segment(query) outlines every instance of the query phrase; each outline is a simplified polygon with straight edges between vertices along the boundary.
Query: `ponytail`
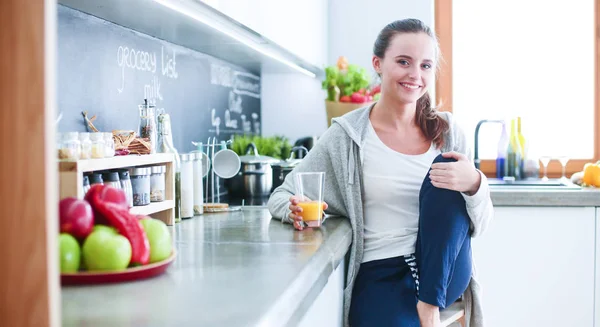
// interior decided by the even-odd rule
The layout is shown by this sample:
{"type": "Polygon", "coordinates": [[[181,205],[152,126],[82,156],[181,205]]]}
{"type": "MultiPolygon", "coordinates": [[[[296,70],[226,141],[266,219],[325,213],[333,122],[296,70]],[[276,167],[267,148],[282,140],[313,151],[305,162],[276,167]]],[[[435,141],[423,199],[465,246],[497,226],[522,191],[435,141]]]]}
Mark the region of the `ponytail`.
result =
{"type": "Polygon", "coordinates": [[[443,134],[447,132],[449,128],[448,122],[438,115],[436,109],[432,107],[429,92],[426,92],[422,97],[417,100],[416,109],[416,115],[415,117],[416,123],[420,128],[426,138],[433,141],[438,149],[444,146],[444,139],[443,134]]]}

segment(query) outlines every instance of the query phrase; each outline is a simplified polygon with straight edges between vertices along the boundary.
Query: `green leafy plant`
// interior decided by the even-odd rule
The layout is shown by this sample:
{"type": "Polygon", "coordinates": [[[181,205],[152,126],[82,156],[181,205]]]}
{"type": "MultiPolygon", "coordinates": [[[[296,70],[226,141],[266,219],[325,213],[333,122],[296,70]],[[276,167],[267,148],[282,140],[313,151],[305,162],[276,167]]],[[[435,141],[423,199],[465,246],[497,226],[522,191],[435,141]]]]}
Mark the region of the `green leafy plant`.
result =
{"type": "Polygon", "coordinates": [[[279,159],[287,159],[291,152],[292,145],[286,137],[281,136],[265,137],[254,135],[234,135],[231,146],[231,150],[241,156],[246,154],[246,149],[251,142],[255,144],[259,155],[263,155],[273,157],[279,159]]]}
{"type": "MultiPolygon", "coordinates": [[[[359,92],[364,95],[366,91],[369,87],[372,81],[366,69],[355,64],[348,64],[347,59],[343,56],[338,59],[337,64],[325,68],[326,77],[322,84],[322,88],[327,90],[327,100],[337,102],[350,102],[349,98],[356,93],[359,92]]],[[[366,99],[361,100],[366,102],[366,99]]]]}

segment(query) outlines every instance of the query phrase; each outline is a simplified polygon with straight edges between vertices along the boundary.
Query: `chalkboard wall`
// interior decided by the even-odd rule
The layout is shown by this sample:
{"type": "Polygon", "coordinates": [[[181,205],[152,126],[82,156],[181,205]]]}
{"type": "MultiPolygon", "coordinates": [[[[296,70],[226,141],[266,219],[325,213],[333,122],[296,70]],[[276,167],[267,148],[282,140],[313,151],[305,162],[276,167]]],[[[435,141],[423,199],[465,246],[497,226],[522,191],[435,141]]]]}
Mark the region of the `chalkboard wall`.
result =
{"type": "Polygon", "coordinates": [[[206,142],[208,137],[215,136],[220,140],[229,139],[231,135],[244,133],[261,134],[260,77],[250,73],[244,69],[210,56],[136,32],[66,7],[58,5],[58,112],[63,114],[58,126],[58,132],[75,131],[87,131],[81,112],[88,111],[89,116],[97,115],[94,125],[101,131],[109,132],[113,130],[137,130],[139,113],[138,106],[146,99],[155,102],[157,108],[162,108],[171,115],[175,147],[182,153],[196,149],[190,141],[206,142]]]}

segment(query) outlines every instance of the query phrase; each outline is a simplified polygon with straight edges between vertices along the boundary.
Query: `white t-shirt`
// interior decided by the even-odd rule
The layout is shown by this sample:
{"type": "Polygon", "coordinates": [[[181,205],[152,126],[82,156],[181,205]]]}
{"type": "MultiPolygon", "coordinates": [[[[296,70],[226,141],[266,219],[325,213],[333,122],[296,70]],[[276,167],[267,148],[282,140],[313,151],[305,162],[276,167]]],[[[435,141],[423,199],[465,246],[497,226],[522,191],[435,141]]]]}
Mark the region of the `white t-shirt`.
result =
{"type": "Polygon", "coordinates": [[[414,155],[408,155],[400,153],[388,147],[380,140],[371,124],[369,125],[363,152],[364,157],[363,170],[365,199],[364,204],[365,229],[364,238],[364,253],[363,262],[389,258],[414,253],[418,230],[419,214],[419,194],[423,181],[429,170],[433,161],[441,152],[432,144],[428,151],[422,154],[414,155]]]}

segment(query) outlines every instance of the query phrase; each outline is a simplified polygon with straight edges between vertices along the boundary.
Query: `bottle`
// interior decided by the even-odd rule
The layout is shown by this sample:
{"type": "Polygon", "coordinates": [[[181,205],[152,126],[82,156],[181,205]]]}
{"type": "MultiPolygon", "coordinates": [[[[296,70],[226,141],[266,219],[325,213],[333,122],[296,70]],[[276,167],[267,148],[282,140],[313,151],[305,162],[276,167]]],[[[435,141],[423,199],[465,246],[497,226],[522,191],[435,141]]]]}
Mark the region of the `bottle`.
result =
{"type": "Polygon", "coordinates": [[[139,111],[139,118],[138,133],[139,137],[148,139],[151,147],[150,152],[151,154],[157,153],[156,145],[157,143],[157,126],[155,118],[155,105],[149,104],[147,99],[144,99],[144,104],[138,105],[139,111]]]}
{"type": "Polygon", "coordinates": [[[498,144],[498,152],[496,160],[496,178],[503,179],[506,174],[506,167],[507,161],[506,163],[507,152],[509,144],[509,139],[506,128],[506,123],[502,121],[502,129],[500,138],[498,144]]]}
{"type": "Polygon", "coordinates": [[[521,151],[521,160],[520,173],[522,178],[526,178],[527,177],[525,171],[528,153],[527,148],[528,144],[525,139],[525,138],[522,133],[521,124],[521,116],[517,117],[517,135],[521,151]]]}
{"type": "Polygon", "coordinates": [[[186,219],[194,217],[194,187],[193,182],[194,178],[193,171],[192,155],[185,153],[182,154],[180,159],[181,161],[180,182],[179,182],[181,190],[180,194],[181,210],[181,219],[186,219]]]}
{"type": "Polygon", "coordinates": [[[194,204],[194,215],[203,215],[203,180],[202,157],[202,152],[192,152],[191,154],[193,157],[193,176],[194,204]]]}
{"type": "Polygon", "coordinates": [[[511,130],[509,142],[507,150],[507,165],[506,176],[512,177],[516,180],[521,179],[522,165],[522,153],[516,130],[516,123],[515,119],[511,119],[511,130]]]}
{"type": "Polygon", "coordinates": [[[177,223],[181,222],[181,161],[177,150],[174,146],[172,137],[170,115],[166,113],[162,112],[158,114],[157,121],[158,133],[157,142],[158,146],[156,150],[160,153],[173,153],[175,157],[175,222],[177,223]]]}

